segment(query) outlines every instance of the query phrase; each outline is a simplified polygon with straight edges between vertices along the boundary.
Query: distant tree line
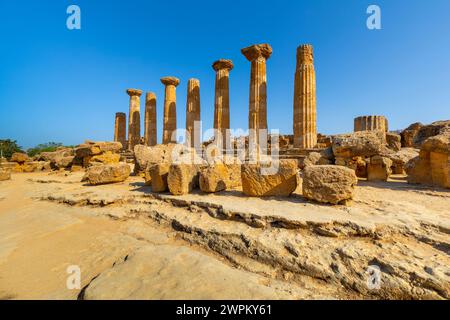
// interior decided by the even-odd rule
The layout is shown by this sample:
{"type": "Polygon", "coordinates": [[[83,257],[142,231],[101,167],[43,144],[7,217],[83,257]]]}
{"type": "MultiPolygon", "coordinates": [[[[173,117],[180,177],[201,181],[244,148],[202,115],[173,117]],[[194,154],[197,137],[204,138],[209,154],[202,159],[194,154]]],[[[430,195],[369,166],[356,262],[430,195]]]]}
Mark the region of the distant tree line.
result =
{"type": "MultiPolygon", "coordinates": [[[[63,143],[50,142],[38,145],[32,148],[27,149],[25,152],[22,147],[17,144],[17,141],[8,139],[4,140],[0,140],[0,156],[2,156],[9,159],[12,155],[12,154],[16,152],[27,153],[31,157],[39,154],[43,152],[51,152],[56,151],[59,147],[63,147],[63,143]]],[[[70,145],[66,147],[71,147],[70,145]]]]}

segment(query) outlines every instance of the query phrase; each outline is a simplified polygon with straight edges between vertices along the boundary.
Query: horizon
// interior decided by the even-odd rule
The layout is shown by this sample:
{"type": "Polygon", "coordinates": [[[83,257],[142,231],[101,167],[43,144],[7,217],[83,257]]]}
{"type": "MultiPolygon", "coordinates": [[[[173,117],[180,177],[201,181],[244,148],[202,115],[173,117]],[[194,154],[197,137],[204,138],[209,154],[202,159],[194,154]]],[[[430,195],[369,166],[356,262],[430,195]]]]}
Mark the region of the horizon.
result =
{"type": "Polygon", "coordinates": [[[440,31],[450,29],[449,11],[450,3],[444,0],[436,0],[431,7],[426,1],[376,1],[382,12],[382,30],[369,30],[366,25],[368,7],[373,1],[347,1],[331,4],[324,0],[308,3],[304,1],[281,1],[269,6],[256,5],[254,1],[241,4],[233,1],[224,12],[223,5],[201,1],[187,4],[181,1],[166,3],[149,3],[141,0],[108,4],[83,0],[54,2],[48,0],[40,2],[24,1],[26,5],[10,2],[0,4],[0,15],[2,38],[0,57],[4,63],[0,89],[0,139],[12,139],[25,149],[51,141],[68,145],[81,144],[84,140],[113,141],[115,112],[125,112],[128,118],[129,98],[125,91],[130,87],[144,90],[141,100],[141,125],[144,121],[145,92],[156,92],[158,142],[161,142],[164,89],[160,77],[174,76],[180,79],[177,94],[177,127],[185,128],[186,88],[188,78],[200,79],[201,117],[204,132],[213,126],[215,71],[210,67],[214,61],[222,58],[233,60],[234,68],[230,73],[230,107],[231,129],[248,129],[250,64],[239,50],[252,44],[267,43],[273,47],[273,54],[267,62],[267,116],[269,129],[279,129],[281,134],[292,134],[293,118],[293,99],[296,47],[306,43],[313,44],[317,84],[317,131],[326,135],[353,132],[353,118],[364,115],[383,115],[387,117],[390,131],[400,130],[416,122],[429,123],[450,118],[450,71],[450,40],[440,31]],[[81,10],[81,30],[67,30],[67,6],[77,4],[81,10]]]}

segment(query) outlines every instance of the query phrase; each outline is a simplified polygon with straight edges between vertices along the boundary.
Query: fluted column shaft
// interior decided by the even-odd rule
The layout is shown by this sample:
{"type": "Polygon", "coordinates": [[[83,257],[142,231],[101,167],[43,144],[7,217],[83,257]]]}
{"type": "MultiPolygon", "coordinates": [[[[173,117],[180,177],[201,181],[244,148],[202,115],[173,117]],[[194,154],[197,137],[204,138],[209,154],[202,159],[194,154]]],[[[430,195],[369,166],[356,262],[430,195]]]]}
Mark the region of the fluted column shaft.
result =
{"type": "Polygon", "coordinates": [[[186,117],[186,129],[188,137],[189,142],[191,147],[196,147],[200,148],[200,127],[198,122],[200,122],[200,83],[198,79],[189,79],[187,89],[186,117]],[[197,125],[194,124],[197,122],[197,125]]]}
{"type": "Polygon", "coordinates": [[[354,119],[354,131],[368,131],[379,130],[387,132],[388,130],[388,121],[384,116],[380,116],[372,115],[370,116],[361,116],[354,119]]]}
{"type": "Polygon", "coordinates": [[[134,146],[140,143],[140,97],[143,91],[135,89],[128,89],[127,92],[130,97],[129,113],[128,134],[128,149],[133,152],[134,146]]]}
{"type": "Polygon", "coordinates": [[[117,112],[115,116],[115,124],[114,137],[114,141],[120,142],[121,143],[123,148],[127,147],[126,146],[126,114],[121,112],[117,112]]]}
{"type": "Polygon", "coordinates": [[[144,137],[145,145],[152,146],[157,145],[157,125],[156,118],[157,120],[156,107],[156,96],[154,92],[149,92],[146,94],[145,117],[144,137]]]}
{"type": "Polygon", "coordinates": [[[267,88],[266,65],[266,61],[272,53],[272,48],[267,44],[261,44],[259,45],[254,45],[241,50],[242,54],[251,62],[251,70],[249,104],[249,129],[254,129],[258,143],[259,135],[260,130],[267,130],[267,88]]]}
{"type": "Polygon", "coordinates": [[[161,81],[165,86],[164,112],[163,127],[163,144],[167,144],[172,142],[172,134],[176,131],[177,127],[176,110],[176,87],[179,83],[179,79],[172,77],[166,77],[161,79],[161,81]]]}
{"type": "Polygon", "coordinates": [[[309,45],[303,45],[297,48],[297,63],[295,75],[294,90],[294,124],[293,128],[294,132],[294,147],[303,149],[314,148],[317,143],[317,130],[316,91],[316,79],[313,61],[313,48],[309,45]]]}
{"type": "Polygon", "coordinates": [[[229,96],[229,71],[233,69],[233,64],[231,60],[221,59],[213,63],[212,67],[216,71],[215,86],[215,101],[214,118],[215,140],[226,147],[230,140],[229,131],[230,127],[229,96]]]}

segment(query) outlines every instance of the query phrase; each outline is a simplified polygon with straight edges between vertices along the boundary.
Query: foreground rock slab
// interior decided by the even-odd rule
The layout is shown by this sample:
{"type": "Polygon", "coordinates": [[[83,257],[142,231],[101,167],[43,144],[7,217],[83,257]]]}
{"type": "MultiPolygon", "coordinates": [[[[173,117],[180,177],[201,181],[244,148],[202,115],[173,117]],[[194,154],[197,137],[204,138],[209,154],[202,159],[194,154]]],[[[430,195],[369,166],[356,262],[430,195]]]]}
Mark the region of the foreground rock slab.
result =
{"type": "Polygon", "coordinates": [[[129,165],[124,163],[114,164],[93,166],[87,169],[85,176],[83,177],[82,181],[87,181],[91,185],[96,185],[113,183],[125,181],[129,176],[131,172],[131,169],[129,165]]]}
{"type": "Polygon", "coordinates": [[[325,165],[321,166],[311,166],[304,169],[303,176],[303,182],[302,186],[303,190],[303,195],[305,198],[324,203],[339,204],[345,201],[353,198],[356,184],[358,180],[354,171],[348,168],[342,166],[325,165]]]}
{"type": "Polygon", "coordinates": [[[279,162],[270,164],[267,166],[274,165],[279,167],[273,174],[264,174],[265,169],[262,164],[242,164],[241,171],[242,187],[244,194],[255,197],[260,196],[289,196],[294,192],[297,186],[297,180],[298,164],[296,160],[280,160],[279,162]]]}

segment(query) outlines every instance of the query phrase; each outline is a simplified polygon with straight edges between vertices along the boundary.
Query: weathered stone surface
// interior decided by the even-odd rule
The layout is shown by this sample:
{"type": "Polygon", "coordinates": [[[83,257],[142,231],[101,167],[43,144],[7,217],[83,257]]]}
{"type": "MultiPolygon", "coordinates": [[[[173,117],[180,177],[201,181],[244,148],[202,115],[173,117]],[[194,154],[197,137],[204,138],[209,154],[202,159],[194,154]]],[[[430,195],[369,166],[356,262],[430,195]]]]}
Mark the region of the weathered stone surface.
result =
{"type": "Polygon", "coordinates": [[[410,148],[402,148],[402,149],[392,154],[388,155],[389,159],[391,159],[393,163],[392,166],[393,174],[405,174],[405,167],[406,163],[419,155],[419,151],[418,149],[410,148]]]}
{"type": "Polygon", "coordinates": [[[120,159],[120,155],[116,153],[112,153],[111,151],[108,151],[102,154],[93,156],[90,160],[91,163],[95,163],[110,164],[119,163],[120,159]]]}
{"type": "Polygon", "coordinates": [[[423,142],[430,137],[438,135],[444,130],[450,127],[450,120],[446,120],[442,121],[438,121],[434,122],[429,125],[424,125],[420,123],[416,123],[412,124],[407,128],[401,132],[401,139],[402,147],[409,147],[420,148],[423,142]]]}
{"type": "Polygon", "coordinates": [[[294,147],[299,148],[314,148],[317,143],[317,131],[316,120],[317,116],[316,107],[316,81],[314,65],[313,47],[310,45],[302,45],[297,48],[297,58],[294,87],[294,124],[293,128],[294,136],[294,147]]]}
{"type": "Polygon", "coordinates": [[[349,134],[338,135],[333,137],[333,142],[332,146],[335,157],[350,158],[357,156],[361,156],[368,157],[379,154],[383,151],[383,149],[386,145],[386,140],[385,133],[381,131],[362,131],[349,134]]]}
{"type": "Polygon", "coordinates": [[[244,193],[249,196],[289,196],[294,192],[297,186],[297,180],[298,164],[296,160],[279,160],[279,163],[272,163],[272,166],[278,166],[278,169],[275,174],[265,175],[263,171],[263,166],[269,166],[269,164],[243,164],[241,167],[242,188],[244,193]]]}
{"type": "Polygon", "coordinates": [[[230,138],[226,131],[230,129],[229,97],[229,72],[233,69],[233,64],[231,60],[220,59],[220,60],[214,62],[212,66],[216,72],[215,85],[214,119],[215,139],[222,146],[226,146],[230,138]]]}
{"type": "Polygon", "coordinates": [[[388,148],[393,150],[395,151],[399,151],[401,148],[401,137],[399,134],[391,132],[387,132],[389,133],[386,133],[386,139],[388,148]]]}
{"type": "Polygon", "coordinates": [[[73,156],[64,156],[58,155],[60,156],[55,157],[53,161],[51,162],[52,166],[53,166],[59,169],[71,167],[75,157],[73,156]]]}
{"type": "Polygon", "coordinates": [[[356,157],[349,158],[345,158],[337,157],[335,160],[335,164],[337,165],[346,167],[351,169],[354,170],[357,176],[363,178],[367,178],[367,164],[365,160],[365,158],[358,156],[356,157]]]}
{"type": "Polygon", "coordinates": [[[408,183],[420,183],[434,185],[446,188],[450,188],[450,129],[448,130],[444,130],[442,134],[428,138],[423,144],[418,157],[412,159],[407,163],[406,168],[408,175],[408,183]]]}
{"type": "Polygon", "coordinates": [[[391,167],[393,163],[391,159],[377,155],[371,157],[368,163],[367,168],[367,177],[368,181],[387,181],[392,172],[391,167]]]}
{"type": "Polygon", "coordinates": [[[0,168],[0,181],[10,180],[11,178],[11,171],[7,169],[0,168]]]}
{"type": "Polygon", "coordinates": [[[322,156],[320,153],[316,152],[310,152],[307,157],[302,161],[304,162],[300,164],[300,168],[302,169],[305,167],[314,165],[318,164],[318,163],[322,157],[322,156]]]}
{"type": "Polygon", "coordinates": [[[174,195],[180,195],[187,194],[193,190],[194,188],[198,186],[198,180],[199,166],[190,164],[171,164],[169,169],[169,173],[167,179],[168,187],[170,192],[174,195]]]}
{"type": "Polygon", "coordinates": [[[81,158],[98,155],[109,151],[113,153],[119,152],[122,148],[122,144],[119,142],[94,142],[86,141],[85,143],[80,145],[75,148],[75,153],[76,157],[81,158]]]}
{"type": "Polygon", "coordinates": [[[125,181],[129,176],[131,172],[130,165],[123,163],[115,164],[93,166],[88,168],[85,175],[82,180],[87,182],[92,185],[96,185],[112,183],[121,182],[125,181]]]}
{"type": "Polygon", "coordinates": [[[302,182],[303,195],[305,198],[325,203],[338,204],[353,198],[355,187],[357,183],[357,178],[354,171],[346,167],[329,165],[325,165],[323,166],[311,166],[304,169],[303,176],[303,184],[302,182]]]}
{"type": "Polygon", "coordinates": [[[35,172],[39,170],[39,162],[34,161],[32,162],[27,162],[22,165],[22,172],[27,173],[35,172]]]}
{"type": "Polygon", "coordinates": [[[28,155],[24,153],[16,152],[17,153],[13,153],[11,157],[10,162],[14,162],[22,164],[26,162],[31,160],[28,156],[28,155]]]}
{"type": "Polygon", "coordinates": [[[153,192],[164,192],[168,190],[168,182],[167,182],[170,165],[169,163],[161,163],[152,165],[147,168],[146,172],[148,172],[148,178],[146,178],[146,184],[151,186],[153,192]]]}
{"type": "Polygon", "coordinates": [[[199,181],[200,189],[204,192],[210,193],[217,192],[224,190],[232,189],[238,187],[242,185],[241,178],[241,169],[239,164],[228,164],[230,165],[220,163],[208,166],[207,166],[200,169],[199,181]]]}

